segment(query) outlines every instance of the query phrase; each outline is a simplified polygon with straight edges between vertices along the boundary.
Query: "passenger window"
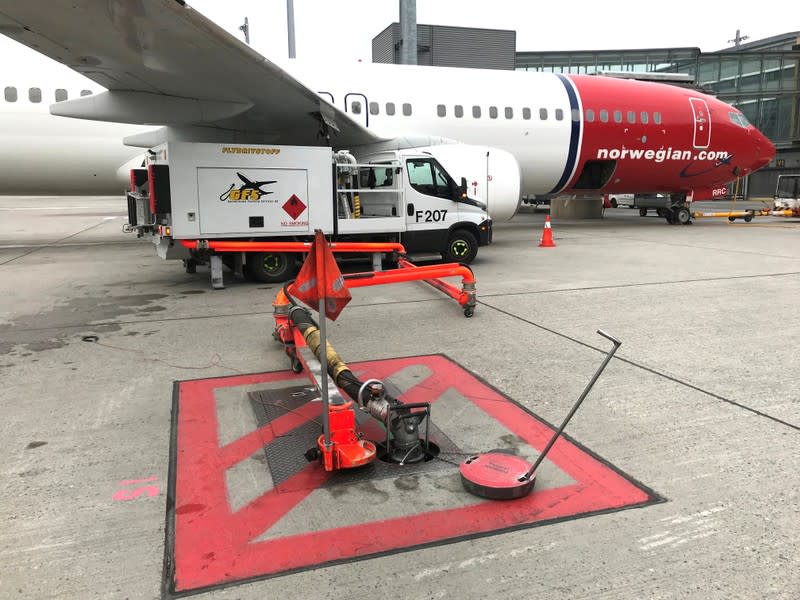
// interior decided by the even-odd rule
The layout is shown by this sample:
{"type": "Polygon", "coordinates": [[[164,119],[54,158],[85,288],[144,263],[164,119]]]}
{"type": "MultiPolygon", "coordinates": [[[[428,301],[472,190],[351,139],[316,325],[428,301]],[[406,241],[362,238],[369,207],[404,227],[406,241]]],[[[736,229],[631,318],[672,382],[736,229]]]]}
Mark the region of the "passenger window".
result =
{"type": "Polygon", "coordinates": [[[640,119],[641,123],[646,124],[649,122],[649,116],[648,112],[644,111],[643,110],[640,114],[640,119]]]}
{"type": "Polygon", "coordinates": [[[68,99],[68,94],[67,90],[59,88],[61,89],[55,89],[55,101],[58,102],[64,101],[68,99]]]}
{"type": "Polygon", "coordinates": [[[443,198],[451,199],[451,191],[454,187],[450,179],[434,159],[419,158],[421,159],[411,159],[407,161],[407,169],[409,177],[409,183],[415,190],[423,194],[443,198]]]}
{"type": "Polygon", "coordinates": [[[613,116],[614,122],[619,123],[623,122],[622,121],[622,112],[618,110],[614,111],[613,116]]]}
{"type": "Polygon", "coordinates": [[[473,117],[477,119],[481,117],[481,107],[479,106],[473,106],[472,109],[472,113],[473,117]]]}
{"type": "Polygon", "coordinates": [[[463,106],[461,105],[455,105],[454,109],[454,113],[457,118],[462,118],[463,116],[463,106]]]}
{"type": "Polygon", "coordinates": [[[559,108],[555,110],[555,119],[559,121],[563,120],[564,115],[562,109],[559,108]]]}
{"type": "Polygon", "coordinates": [[[369,104],[369,108],[370,114],[375,115],[379,114],[379,104],[376,102],[370,102],[369,104]]]}
{"type": "Polygon", "coordinates": [[[402,111],[404,116],[411,116],[412,114],[412,107],[410,103],[404,103],[402,106],[402,111]]]}
{"type": "Polygon", "coordinates": [[[85,96],[92,95],[92,91],[87,89],[85,89],[80,91],[80,96],[85,96]]]}
{"type": "Polygon", "coordinates": [[[8,86],[10,87],[5,87],[4,92],[4,97],[6,102],[16,102],[18,98],[17,91],[16,87],[12,87],[8,86]]]}
{"type": "Polygon", "coordinates": [[[446,106],[442,104],[438,104],[440,105],[437,105],[437,115],[440,117],[445,117],[446,115],[446,106]]]}
{"type": "Polygon", "coordinates": [[[654,117],[654,123],[657,124],[661,124],[662,122],[661,113],[659,112],[654,112],[653,119],[654,117]]]}
{"type": "Polygon", "coordinates": [[[540,120],[547,120],[548,116],[546,108],[540,108],[539,110],[539,114],[540,120]]]}
{"type": "Polygon", "coordinates": [[[586,121],[589,122],[594,122],[595,118],[595,114],[593,109],[587,109],[586,112],[586,121]]]}
{"type": "Polygon", "coordinates": [[[513,119],[513,108],[511,107],[505,107],[504,111],[506,120],[507,119],[513,119]]]}
{"type": "Polygon", "coordinates": [[[607,123],[609,119],[608,111],[605,109],[601,109],[600,114],[600,121],[604,123],[607,123]]]}
{"type": "Polygon", "coordinates": [[[526,107],[522,109],[522,116],[524,120],[530,120],[531,118],[531,109],[526,107]]]}
{"type": "Polygon", "coordinates": [[[491,119],[496,119],[498,116],[498,111],[497,107],[493,106],[489,106],[489,115],[491,119]]]}
{"type": "Polygon", "coordinates": [[[359,101],[354,101],[352,102],[351,103],[351,110],[353,114],[361,114],[361,102],[359,101]]]}
{"type": "Polygon", "coordinates": [[[41,89],[37,87],[29,88],[29,101],[33,103],[37,103],[41,102],[42,98],[41,89]]]}
{"type": "Polygon", "coordinates": [[[395,107],[394,103],[390,102],[386,103],[386,114],[392,117],[395,113],[395,107]]]}
{"type": "Polygon", "coordinates": [[[628,111],[627,114],[627,122],[631,124],[635,124],[636,122],[636,116],[635,111],[628,111]]]}

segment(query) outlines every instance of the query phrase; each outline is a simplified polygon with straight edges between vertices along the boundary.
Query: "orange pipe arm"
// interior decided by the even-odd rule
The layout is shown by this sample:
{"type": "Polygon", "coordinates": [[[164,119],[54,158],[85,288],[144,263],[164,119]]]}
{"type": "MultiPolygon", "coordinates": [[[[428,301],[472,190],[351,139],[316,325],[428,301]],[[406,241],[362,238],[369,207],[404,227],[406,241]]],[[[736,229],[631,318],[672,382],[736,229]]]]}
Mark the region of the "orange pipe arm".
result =
{"type": "MultiPolygon", "coordinates": [[[[221,252],[308,252],[311,248],[312,242],[265,242],[233,241],[205,241],[203,249],[199,240],[179,240],[184,247],[194,250],[207,249],[221,252]]],[[[333,252],[362,252],[366,253],[383,252],[393,252],[406,253],[403,244],[390,242],[379,243],[343,242],[328,242],[329,246],[333,252]]]]}
{"type": "Polygon", "coordinates": [[[449,263],[440,265],[418,266],[387,271],[369,272],[342,275],[348,288],[364,287],[374,285],[431,279],[435,278],[461,276],[463,283],[475,283],[474,275],[468,267],[455,263],[449,263]]]}

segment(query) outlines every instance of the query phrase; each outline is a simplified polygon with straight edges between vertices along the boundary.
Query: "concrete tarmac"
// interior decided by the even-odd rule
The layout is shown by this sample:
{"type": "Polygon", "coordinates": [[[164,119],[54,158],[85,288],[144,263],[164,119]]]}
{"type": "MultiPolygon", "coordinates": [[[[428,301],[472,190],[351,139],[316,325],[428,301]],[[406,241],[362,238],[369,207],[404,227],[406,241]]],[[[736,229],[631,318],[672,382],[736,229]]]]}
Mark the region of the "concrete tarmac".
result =
{"type": "MultiPolygon", "coordinates": [[[[205,592],[201,598],[681,598],[800,598],[800,390],[794,370],[800,330],[800,222],[761,216],[749,224],[707,218],[683,227],[625,209],[611,209],[598,221],[553,221],[555,248],[538,248],[545,213],[528,210],[495,227],[494,245],[481,249],[474,265],[479,303],[472,319],[437,291],[418,283],[353,290],[353,300],[328,331],[338,351],[349,363],[441,352],[552,424],[562,420],[602,360],[609,344],[594,332],[602,328],[624,343],[566,431],[575,439],[664,498],[663,503],[341,564],[205,592]]],[[[271,338],[273,287],[227,277],[225,290],[212,291],[207,270],[185,275],[179,263],[160,261],[150,244],[120,232],[127,215],[122,198],[0,198],[0,474],[0,598],[160,598],[162,591],[173,381],[288,369],[287,357],[271,338]]],[[[341,504],[336,510],[359,512],[357,504],[341,504]]]]}

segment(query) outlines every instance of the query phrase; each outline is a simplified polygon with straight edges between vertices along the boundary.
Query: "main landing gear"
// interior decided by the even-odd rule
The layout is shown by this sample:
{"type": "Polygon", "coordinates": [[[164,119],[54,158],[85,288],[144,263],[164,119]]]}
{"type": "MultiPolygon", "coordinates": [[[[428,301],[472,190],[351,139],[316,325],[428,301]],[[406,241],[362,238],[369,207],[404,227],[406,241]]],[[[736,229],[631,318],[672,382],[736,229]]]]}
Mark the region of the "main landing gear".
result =
{"type": "Polygon", "coordinates": [[[680,224],[685,225],[692,225],[692,214],[687,205],[685,192],[678,194],[671,194],[670,199],[669,206],[663,209],[658,211],[659,215],[664,217],[670,225],[680,224]]]}

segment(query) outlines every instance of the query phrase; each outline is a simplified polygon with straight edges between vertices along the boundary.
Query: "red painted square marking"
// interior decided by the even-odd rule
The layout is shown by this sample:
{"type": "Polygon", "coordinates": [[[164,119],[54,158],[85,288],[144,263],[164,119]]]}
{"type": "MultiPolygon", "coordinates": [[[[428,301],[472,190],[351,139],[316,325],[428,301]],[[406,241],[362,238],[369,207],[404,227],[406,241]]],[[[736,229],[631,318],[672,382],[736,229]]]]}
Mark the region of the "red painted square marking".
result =
{"type": "MultiPolygon", "coordinates": [[[[414,515],[252,542],[327,481],[329,475],[315,462],[235,512],[231,512],[226,491],[225,471],[266,446],[275,438],[307,423],[303,407],[283,416],[222,447],[218,443],[214,389],[284,381],[296,381],[299,376],[289,371],[177,382],[173,421],[173,439],[170,490],[175,512],[168,515],[166,593],[179,595],[205,588],[412,548],[425,544],[442,543],[590,514],[657,502],[661,499],[567,437],[559,438],[547,458],[573,480],[573,484],[536,491],[526,497],[510,501],[487,501],[456,508],[418,513],[414,515]],[[382,535],[373,535],[377,523],[382,535]]],[[[434,402],[449,389],[454,389],[511,432],[541,451],[552,435],[553,428],[443,355],[434,355],[358,363],[352,366],[365,376],[385,379],[407,367],[424,364],[433,374],[402,395],[408,402],[434,402]]]]}

